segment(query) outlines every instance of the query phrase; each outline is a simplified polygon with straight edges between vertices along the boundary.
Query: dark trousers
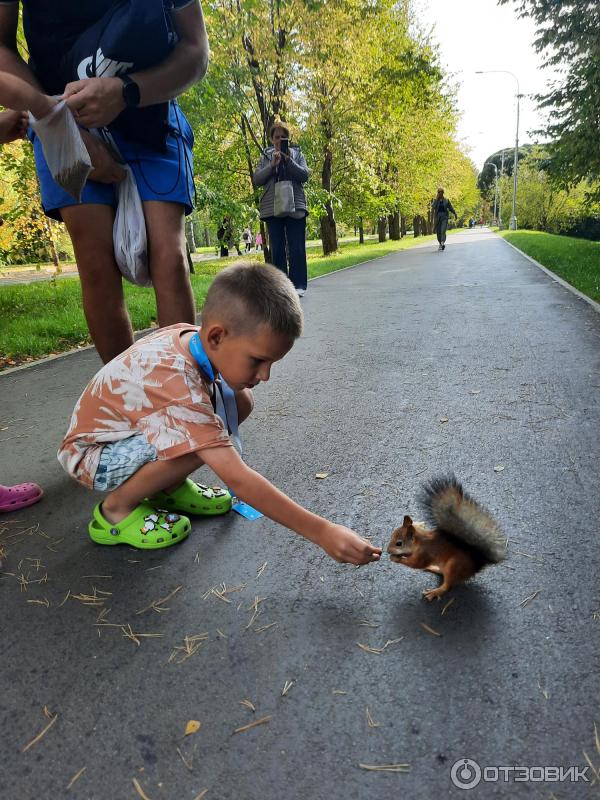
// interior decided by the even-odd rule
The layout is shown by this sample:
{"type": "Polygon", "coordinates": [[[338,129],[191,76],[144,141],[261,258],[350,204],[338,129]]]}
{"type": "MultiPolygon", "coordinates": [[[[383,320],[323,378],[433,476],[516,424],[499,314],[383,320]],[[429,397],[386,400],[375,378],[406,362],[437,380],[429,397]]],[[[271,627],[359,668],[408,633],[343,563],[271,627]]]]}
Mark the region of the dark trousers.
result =
{"type": "Polygon", "coordinates": [[[297,289],[307,289],[307,265],[305,239],[306,231],[306,217],[297,220],[291,217],[271,217],[266,219],[271,249],[271,263],[284,272],[290,279],[297,289]]]}
{"type": "Polygon", "coordinates": [[[448,225],[448,216],[442,215],[438,215],[436,220],[435,229],[437,237],[439,244],[444,244],[446,240],[446,233],[448,225]]]}

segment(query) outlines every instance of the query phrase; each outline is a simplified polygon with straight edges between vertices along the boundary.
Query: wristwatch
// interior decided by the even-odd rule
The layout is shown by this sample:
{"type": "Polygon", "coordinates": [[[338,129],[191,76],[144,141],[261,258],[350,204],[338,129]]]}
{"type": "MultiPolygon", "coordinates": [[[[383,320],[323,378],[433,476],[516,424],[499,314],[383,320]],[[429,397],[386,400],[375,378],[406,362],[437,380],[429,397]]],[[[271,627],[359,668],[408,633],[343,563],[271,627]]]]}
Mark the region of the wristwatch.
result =
{"type": "Polygon", "coordinates": [[[138,84],[128,76],[119,76],[123,84],[122,91],[123,99],[127,108],[136,108],[140,102],[140,90],[138,84]]]}

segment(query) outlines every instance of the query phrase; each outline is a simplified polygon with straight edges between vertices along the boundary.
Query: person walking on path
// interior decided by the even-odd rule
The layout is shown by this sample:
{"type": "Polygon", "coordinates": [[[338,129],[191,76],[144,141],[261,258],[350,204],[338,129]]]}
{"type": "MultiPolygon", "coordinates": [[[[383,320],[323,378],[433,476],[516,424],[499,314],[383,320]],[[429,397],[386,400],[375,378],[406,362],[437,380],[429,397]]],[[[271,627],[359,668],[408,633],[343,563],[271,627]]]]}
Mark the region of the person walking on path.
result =
{"type": "Polygon", "coordinates": [[[245,247],[245,253],[251,252],[253,241],[252,233],[249,226],[246,226],[242,234],[242,239],[244,243],[245,247]]]}
{"type": "Polygon", "coordinates": [[[310,173],[303,155],[299,147],[289,145],[289,128],[282,122],[276,122],[271,127],[270,138],[273,145],[265,150],[252,177],[253,185],[257,187],[265,187],[260,203],[260,218],[266,221],[271,249],[271,262],[289,276],[299,296],[303,296],[307,288],[306,231],[306,218],[308,213],[303,184],[308,181],[310,173]],[[278,211],[275,200],[276,182],[291,181],[293,189],[293,207],[284,216],[277,216],[278,211]]]}
{"type": "Polygon", "coordinates": [[[437,191],[437,196],[432,202],[432,207],[434,218],[434,227],[439,245],[439,250],[443,251],[445,248],[446,234],[448,225],[449,213],[452,212],[457,220],[458,216],[450,200],[444,197],[444,189],[440,186],[437,191]]]}
{"type": "Polygon", "coordinates": [[[256,234],[254,243],[255,245],[255,252],[258,252],[262,250],[262,246],[263,242],[262,237],[260,230],[256,234]]]}
{"type": "Polygon", "coordinates": [[[0,69],[22,78],[50,95],[63,95],[80,126],[95,169],[84,188],[81,203],[77,203],[52,180],[38,138],[32,137],[45,214],[64,222],[71,238],[81,281],[83,307],[91,337],[104,363],[131,346],[134,334],[124,299],[121,275],[116,264],[112,239],[116,200],[115,184],[124,178],[125,172],[105,147],[88,129],[100,129],[108,126],[125,162],[131,166],[142,201],[147,229],[150,272],[156,297],[159,326],[195,321],[195,310],[185,251],[184,214],[191,212],[193,203],[192,130],[174,98],[203,77],[208,65],[208,42],[200,0],[175,0],[170,15],[178,40],[168,56],[157,64],[121,77],[125,64],[111,60],[95,51],[78,65],[77,74],[87,76],[89,63],[101,58],[97,66],[103,77],[86,77],[66,84],[59,67],[63,59],[94,28],[108,18],[104,31],[109,31],[113,0],[84,0],[79,4],[61,0],[22,0],[25,36],[30,58],[28,66],[19,56],[16,41],[20,0],[4,0],[0,4],[0,69]],[[139,121],[147,116],[153,120],[152,125],[139,121]],[[124,118],[133,122],[124,127],[124,118]]]}

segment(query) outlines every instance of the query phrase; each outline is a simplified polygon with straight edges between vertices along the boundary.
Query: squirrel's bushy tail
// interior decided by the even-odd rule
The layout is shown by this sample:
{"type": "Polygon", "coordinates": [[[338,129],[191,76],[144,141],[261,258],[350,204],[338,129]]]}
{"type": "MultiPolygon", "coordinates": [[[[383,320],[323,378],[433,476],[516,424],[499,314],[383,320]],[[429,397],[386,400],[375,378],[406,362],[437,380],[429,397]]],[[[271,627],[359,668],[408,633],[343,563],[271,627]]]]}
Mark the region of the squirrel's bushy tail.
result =
{"type": "Polygon", "coordinates": [[[504,533],[492,515],[464,491],[461,484],[454,475],[433,478],[425,485],[419,499],[432,524],[439,530],[456,539],[471,549],[477,556],[481,566],[500,562],[505,558],[507,543],[504,533]]]}

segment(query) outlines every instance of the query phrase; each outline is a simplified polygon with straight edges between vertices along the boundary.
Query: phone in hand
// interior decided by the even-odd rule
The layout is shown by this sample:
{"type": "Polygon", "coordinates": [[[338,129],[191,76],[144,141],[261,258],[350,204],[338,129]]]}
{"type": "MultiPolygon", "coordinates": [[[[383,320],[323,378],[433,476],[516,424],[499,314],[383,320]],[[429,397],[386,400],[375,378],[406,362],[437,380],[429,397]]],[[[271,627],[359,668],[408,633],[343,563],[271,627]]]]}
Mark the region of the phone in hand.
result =
{"type": "Polygon", "coordinates": [[[287,138],[281,138],[280,143],[281,148],[281,152],[286,155],[290,154],[289,153],[289,139],[287,138]]]}

